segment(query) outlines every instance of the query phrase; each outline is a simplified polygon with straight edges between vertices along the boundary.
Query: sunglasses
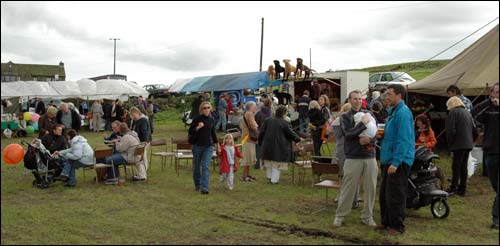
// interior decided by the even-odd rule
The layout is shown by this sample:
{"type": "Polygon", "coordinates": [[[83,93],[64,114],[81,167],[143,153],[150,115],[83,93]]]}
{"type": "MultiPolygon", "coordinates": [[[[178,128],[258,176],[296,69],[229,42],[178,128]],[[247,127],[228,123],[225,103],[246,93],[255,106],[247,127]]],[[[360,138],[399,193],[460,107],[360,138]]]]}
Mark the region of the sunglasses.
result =
{"type": "Polygon", "coordinates": [[[211,107],[203,107],[204,111],[206,109],[211,109],[211,107]]]}

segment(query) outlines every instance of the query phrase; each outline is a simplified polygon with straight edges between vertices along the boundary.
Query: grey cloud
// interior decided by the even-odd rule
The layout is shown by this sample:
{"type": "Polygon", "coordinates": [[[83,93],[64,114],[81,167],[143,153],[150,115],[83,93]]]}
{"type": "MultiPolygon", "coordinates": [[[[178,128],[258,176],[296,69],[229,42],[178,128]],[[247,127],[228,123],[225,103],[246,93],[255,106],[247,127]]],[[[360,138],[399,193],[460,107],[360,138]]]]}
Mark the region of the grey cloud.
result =
{"type": "Polygon", "coordinates": [[[187,46],[153,54],[143,54],[139,52],[126,52],[122,56],[121,54],[119,59],[122,60],[134,62],[138,62],[174,71],[197,71],[214,69],[217,65],[221,63],[223,59],[222,52],[218,50],[212,50],[195,46],[187,46]]]}
{"type": "MultiPolygon", "coordinates": [[[[472,31],[480,26],[472,26],[469,24],[485,19],[484,15],[480,15],[477,13],[484,13],[484,6],[472,3],[466,4],[451,2],[444,3],[438,2],[404,8],[393,9],[386,11],[380,11],[380,16],[367,23],[362,28],[355,30],[349,30],[349,32],[338,32],[328,35],[316,43],[327,48],[338,48],[362,46],[372,41],[384,41],[397,40],[409,35],[414,40],[441,40],[462,35],[464,29],[472,31]]],[[[496,16],[491,16],[492,19],[496,16]]]]}
{"type": "Polygon", "coordinates": [[[57,15],[49,11],[46,4],[43,2],[10,2],[6,3],[2,2],[1,15],[2,23],[4,28],[8,28],[12,32],[19,33],[19,30],[25,30],[31,27],[39,28],[46,31],[55,31],[64,38],[61,39],[72,39],[87,43],[94,46],[105,47],[109,47],[109,42],[94,37],[83,28],[73,25],[67,19],[58,17],[57,15]]]}

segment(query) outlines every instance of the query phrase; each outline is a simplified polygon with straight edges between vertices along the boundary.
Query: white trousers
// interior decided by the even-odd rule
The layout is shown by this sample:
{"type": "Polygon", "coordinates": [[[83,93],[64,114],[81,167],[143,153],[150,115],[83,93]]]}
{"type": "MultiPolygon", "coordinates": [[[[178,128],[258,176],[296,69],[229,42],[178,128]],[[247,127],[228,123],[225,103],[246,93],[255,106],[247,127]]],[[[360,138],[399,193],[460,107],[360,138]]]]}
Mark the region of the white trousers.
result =
{"type": "Polygon", "coordinates": [[[267,170],[267,178],[272,180],[270,181],[273,183],[278,183],[280,176],[280,170],[277,168],[271,167],[273,168],[266,168],[267,170]]]}

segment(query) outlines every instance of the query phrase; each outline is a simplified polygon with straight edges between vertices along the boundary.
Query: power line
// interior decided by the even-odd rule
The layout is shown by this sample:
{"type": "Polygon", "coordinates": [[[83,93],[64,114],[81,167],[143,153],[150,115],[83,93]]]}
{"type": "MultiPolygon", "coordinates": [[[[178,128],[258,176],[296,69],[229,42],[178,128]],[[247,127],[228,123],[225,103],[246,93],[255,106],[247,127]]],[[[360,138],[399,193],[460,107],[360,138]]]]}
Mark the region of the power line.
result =
{"type": "MultiPolygon", "coordinates": [[[[499,19],[499,17],[496,17],[496,18],[489,22],[472,33],[463,38],[447,48],[430,58],[419,64],[406,72],[406,73],[410,72],[423,65],[430,61],[436,57],[442,54],[460,43],[471,36],[475,34],[481,30],[495,21],[499,19]]],[[[400,74],[400,75],[393,79],[395,80],[404,74],[400,74]]]]}

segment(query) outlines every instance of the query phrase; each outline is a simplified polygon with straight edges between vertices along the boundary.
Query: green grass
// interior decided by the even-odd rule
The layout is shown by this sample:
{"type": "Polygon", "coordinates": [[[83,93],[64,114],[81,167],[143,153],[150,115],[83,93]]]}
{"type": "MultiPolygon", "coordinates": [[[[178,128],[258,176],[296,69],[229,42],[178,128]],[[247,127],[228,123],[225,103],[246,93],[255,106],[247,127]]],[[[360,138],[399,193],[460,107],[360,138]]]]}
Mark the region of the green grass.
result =
{"type": "MultiPolygon", "coordinates": [[[[450,197],[451,215],[445,220],[433,219],[429,207],[409,211],[406,221],[407,231],[403,236],[392,238],[374,231],[360,223],[360,209],[355,209],[347,219],[344,228],[333,228],[331,224],[336,211],[333,201],[337,191],[329,192],[329,202],[325,211],[320,211],[325,205],[325,190],[310,188],[311,176],[307,174],[305,187],[291,184],[291,170],[283,172],[279,185],[273,186],[266,184],[264,171],[251,170],[258,182],[246,183],[235,179],[235,191],[229,191],[222,187],[217,172],[211,172],[210,195],[204,196],[194,192],[190,167],[185,163],[181,164],[180,177],[176,176],[174,169],[169,163],[165,170],[161,171],[158,159],[154,157],[148,183],[134,183],[127,180],[125,187],[98,185],[92,182],[92,173],[87,172],[84,180],[81,169],[77,171],[77,187],[68,189],[57,182],[48,189],[42,190],[31,187],[32,175],[24,172],[22,163],[14,166],[1,164],[1,244],[360,244],[498,244],[499,237],[498,232],[490,229],[492,203],[494,194],[486,178],[478,176],[471,177],[467,197],[450,197]]],[[[179,115],[173,111],[165,111],[158,116],[166,120],[157,125],[154,138],[187,137],[179,115]]],[[[81,132],[93,146],[102,147],[102,133],[81,132]]],[[[451,169],[448,154],[442,153],[439,165],[449,174],[451,169]]],[[[2,148],[11,143],[19,143],[22,139],[4,139],[2,141],[2,148]]],[[[376,222],[380,222],[378,200],[374,209],[376,222]]],[[[241,175],[240,169],[235,176],[241,175]]]]}
{"type": "Polygon", "coordinates": [[[366,71],[371,73],[369,74],[380,72],[397,71],[406,72],[416,80],[418,81],[435,72],[447,64],[450,60],[433,60],[429,61],[411,62],[406,63],[386,65],[371,67],[359,69],[353,69],[359,71],[366,71]]]}

